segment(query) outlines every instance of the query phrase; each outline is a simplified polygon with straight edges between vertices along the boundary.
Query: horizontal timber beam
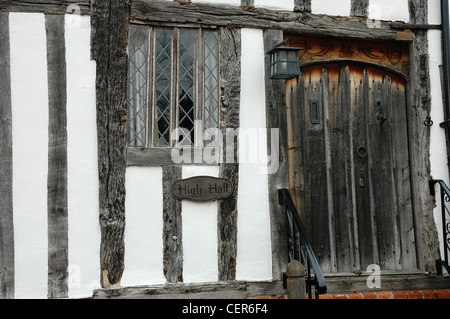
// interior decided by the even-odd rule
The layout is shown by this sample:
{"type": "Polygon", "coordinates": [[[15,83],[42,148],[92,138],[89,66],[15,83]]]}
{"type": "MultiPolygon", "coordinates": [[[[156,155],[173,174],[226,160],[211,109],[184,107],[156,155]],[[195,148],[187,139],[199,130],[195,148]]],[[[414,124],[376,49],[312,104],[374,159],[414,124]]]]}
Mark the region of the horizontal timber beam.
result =
{"type": "Polygon", "coordinates": [[[388,22],[381,21],[376,28],[372,28],[366,18],[356,17],[344,17],[321,15],[316,15],[306,12],[275,11],[262,8],[244,7],[225,5],[216,5],[201,3],[185,3],[157,0],[136,0],[131,3],[130,19],[137,23],[142,22],[184,24],[244,27],[266,29],[280,29],[287,33],[301,33],[305,35],[336,37],[344,37],[358,39],[387,40],[395,40],[397,36],[397,31],[391,29],[388,22]]]}
{"type": "Polygon", "coordinates": [[[90,0],[0,0],[0,12],[33,12],[37,13],[58,14],[74,13],[79,14],[90,14],[90,0]]]}

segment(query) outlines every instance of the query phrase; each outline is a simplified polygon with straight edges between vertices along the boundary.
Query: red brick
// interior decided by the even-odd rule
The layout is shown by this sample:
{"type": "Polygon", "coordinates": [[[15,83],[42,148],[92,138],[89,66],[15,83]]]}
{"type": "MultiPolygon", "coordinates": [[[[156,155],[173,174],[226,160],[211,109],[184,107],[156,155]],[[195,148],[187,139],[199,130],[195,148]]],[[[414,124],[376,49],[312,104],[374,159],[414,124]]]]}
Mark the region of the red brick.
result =
{"type": "Polygon", "coordinates": [[[379,292],[377,293],[379,297],[379,299],[393,299],[393,294],[391,292],[385,291],[387,292],[379,292]]]}
{"type": "Polygon", "coordinates": [[[438,299],[450,299],[450,291],[446,289],[437,289],[439,290],[435,290],[436,294],[438,299]]]}
{"type": "Polygon", "coordinates": [[[363,299],[378,299],[378,295],[376,293],[372,292],[364,292],[362,293],[363,299]]]}
{"type": "Polygon", "coordinates": [[[404,291],[392,291],[394,299],[408,299],[408,294],[404,291]]]}
{"type": "Polygon", "coordinates": [[[407,291],[408,297],[408,299],[423,299],[422,293],[419,291],[415,290],[413,291],[407,291]]]}
{"type": "Polygon", "coordinates": [[[422,290],[423,298],[424,299],[436,299],[436,294],[434,290],[422,290]]]}
{"type": "Polygon", "coordinates": [[[348,296],[345,294],[334,294],[333,297],[333,299],[348,299],[348,296]]]}
{"type": "Polygon", "coordinates": [[[361,293],[356,293],[352,294],[348,294],[348,299],[361,299],[363,298],[361,293]]]}

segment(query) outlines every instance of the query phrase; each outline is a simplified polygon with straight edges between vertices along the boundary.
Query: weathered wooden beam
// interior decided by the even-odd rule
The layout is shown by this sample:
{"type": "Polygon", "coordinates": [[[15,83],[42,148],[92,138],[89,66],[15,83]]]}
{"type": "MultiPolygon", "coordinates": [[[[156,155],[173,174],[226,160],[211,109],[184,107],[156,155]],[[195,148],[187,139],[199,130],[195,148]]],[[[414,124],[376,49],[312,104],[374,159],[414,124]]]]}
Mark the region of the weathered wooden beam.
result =
{"type": "Polygon", "coordinates": [[[163,166],[163,235],[163,264],[164,274],[168,283],[179,283],[183,282],[183,256],[182,233],[182,214],[181,216],[182,206],[181,201],[176,199],[172,194],[172,186],[174,182],[182,178],[182,171],[181,166],[163,166]]]}
{"type": "Polygon", "coordinates": [[[98,289],[93,292],[93,299],[105,299],[109,298],[120,299],[241,299],[265,296],[281,296],[285,294],[282,281],[272,281],[270,282],[227,282],[192,284],[177,284],[150,286],[116,288],[104,289],[98,289]]]}
{"type": "Polygon", "coordinates": [[[368,15],[369,0],[352,0],[351,3],[351,15],[354,16],[363,17],[367,17],[368,15]]]}
{"type": "MultiPolygon", "coordinates": [[[[427,30],[413,30],[414,38],[410,48],[411,66],[409,82],[409,89],[407,94],[409,105],[409,129],[412,172],[411,179],[414,207],[414,217],[416,229],[416,239],[419,268],[424,271],[434,272],[435,260],[439,258],[438,253],[439,242],[432,212],[434,205],[432,198],[423,194],[428,194],[428,183],[431,178],[430,149],[430,127],[423,124],[430,111],[430,78],[427,30]]],[[[410,16],[410,24],[428,24],[428,0],[409,0],[410,16]]]]}
{"type": "Polygon", "coordinates": [[[355,17],[345,17],[318,15],[305,12],[298,12],[278,11],[261,8],[243,8],[227,5],[216,5],[200,3],[193,3],[186,6],[176,2],[157,0],[136,0],[131,3],[131,19],[136,22],[168,23],[181,24],[202,24],[223,27],[231,26],[270,29],[279,29],[289,33],[301,33],[305,35],[318,35],[334,37],[342,37],[363,39],[396,40],[397,31],[390,29],[388,22],[380,21],[380,28],[368,28],[366,19],[355,17]]]}
{"type": "Polygon", "coordinates": [[[153,166],[168,166],[176,164],[185,165],[198,165],[207,166],[211,165],[216,166],[219,164],[215,162],[210,163],[206,162],[202,156],[200,162],[195,156],[198,152],[202,153],[204,149],[202,148],[194,148],[190,149],[190,156],[188,161],[187,157],[183,157],[183,162],[179,163],[174,163],[172,156],[172,149],[166,148],[127,148],[127,166],[140,166],[144,167],[153,166]]]}
{"type": "Polygon", "coordinates": [[[127,79],[128,65],[127,46],[129,15],[127,2],[120,0],[106,0],[93,2],[92,25],[92,55],[97,67],[96,88],[97,123],[99,186],[99,205],[101,238],[100,253],[101,275],[101,285],[105,287],[119,284],[124,270],[124,245],[125,209],[126,132],[125,125],[127,113],[127,79]]]}
{"type": "Polygon", "coordinates": [[[398,22],[394,22],[392,23],[391,24],[391,28],[394,29],[400,29],[405,30],[403,29],[418,30],[442,30],[442,25],[440,24],[417,24],[398,22]]]}
{"type": "MultiPolygon", "coordinates": [[[[269,78],[268,72],[265,73],[266,117],[268,155],[273,159],[275,154],[277,154],[278,162],[278,169],[268,175],[269,204],[272,239],[272,275],[274,280],[280,280],[288,262],[287,241],[287,236],[282,235],[287,233],[286,215],[278,201],[278,188],[289,188],[289,158],[286,105],[286,80],[273,80],[269,78]],[[271,129],[278,129],[279,135],[278,141],[272,141],[271,129]],[[273,149],[271,145],[279,145],[278,149],[273,149]]],[[[265,52],[270,51],[277,44],[283,41],[283,31],[279,30],[264,30],[264,48],[265,52]]],[[[269,71],[270,59],[269,55],[265,55],[265,69],[269,71]]]]}
{"type": "Polygon", "coordinates": [[[0,119],[0,188],[0,299],[10,299],[14,298],[14,237],[13,214],[12,189],[13,168],[12,167],[12,130],[10,66],[9,17],[8,13],[0,13],[0,79],[0,119]]]}
{"type": "Polygon", "coordinates": [[[68,181],[67,176],[68,172],[67,145],[67,114],[66,71],[64,25],[65,21],[63,15],[46,15],[47,47],[47,55],[49,110],[49,135],[47,197],[48,215],[48,298],[63,298],[68,296],[68,181]]]}
{"type": "Polygon", "coordinates": [[[0,0],[0,11],[11,12],[32,12],[52,14],[64,14],[68,13],[85,14],[90,14],[90,0],[0,0]]]}
{"type": "MultiPolygon", "coordinates": [[[[236,274],[237,238],[237,204],[239,173],[239,165],[237,161],[237,154],[239,149],[238,142],[238,136],[232,141],[224,141],[223,163],[219,165],[220,177],[229,179],[234,186],[234,191],[232,195],[226,199],[219,201],[218,210],[218,272],[219,281],[226,281],[235,280],[236,274]],[[233,151],[231,155],[233,159],[232,163],[227,162],[227,151],[233,151]],[[227,146],[227,142],[233,144],[227,146]]],[[[220,28],[221,48],[221,98],[222,102],[221,106],[220,127],[227,129],[239,129],[241,69],[241,34],[240,29],[234,28],[220,28]]]]}

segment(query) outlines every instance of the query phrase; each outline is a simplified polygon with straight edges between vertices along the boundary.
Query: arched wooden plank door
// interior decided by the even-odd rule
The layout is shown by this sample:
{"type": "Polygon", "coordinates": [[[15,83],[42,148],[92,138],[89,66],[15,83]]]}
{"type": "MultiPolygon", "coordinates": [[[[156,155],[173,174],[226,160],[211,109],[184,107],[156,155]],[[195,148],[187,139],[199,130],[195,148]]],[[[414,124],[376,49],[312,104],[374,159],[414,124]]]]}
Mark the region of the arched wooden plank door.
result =
{"type": "Polygon", "coordinates": [[[287,95],[290,165],[290,187],[320,264],[324,273],[345,273],[360,270],[365,271],[368,265],[377,264],[384,270],[410,270],[417,269],[416,251],[410,176],[406,95],[406,81],[401,77],[387,70],[360,63],[341,62],[302,67],[301,77],[287,81],[287,95]]]}

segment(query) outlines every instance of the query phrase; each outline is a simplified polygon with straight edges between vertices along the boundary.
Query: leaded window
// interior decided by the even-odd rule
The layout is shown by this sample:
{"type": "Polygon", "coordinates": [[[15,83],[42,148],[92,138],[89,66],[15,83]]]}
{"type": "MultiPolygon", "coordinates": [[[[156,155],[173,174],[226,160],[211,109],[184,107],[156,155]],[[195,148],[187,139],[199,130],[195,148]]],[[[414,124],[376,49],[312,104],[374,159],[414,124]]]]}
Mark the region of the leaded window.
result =
{"type": "Polygon", "coordinates": [[[175,28],[132,25],[130,29],[129,50],[128,101],[127,143],[129,147],[168,148],[178,143],[200,147],[206,146],[213,141],[202,134],[206,129],[219,129],[219,91],[220,87],[219,64],[219,36],[217,31],[213,29],[195,28],[175,28]]]}

